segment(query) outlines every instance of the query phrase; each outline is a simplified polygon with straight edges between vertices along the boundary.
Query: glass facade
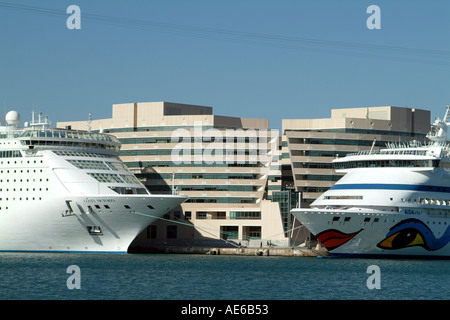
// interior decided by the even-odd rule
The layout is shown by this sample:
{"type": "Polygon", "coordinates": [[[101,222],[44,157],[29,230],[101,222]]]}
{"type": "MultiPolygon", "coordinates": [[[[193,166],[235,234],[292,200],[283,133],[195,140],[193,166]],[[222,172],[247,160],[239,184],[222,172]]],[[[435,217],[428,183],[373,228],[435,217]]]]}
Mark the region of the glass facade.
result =
{"type": "Polygon", "coordinates": [[[299,193],[291,190],[286,190],[284,191],[272,192],[272,201],[279,203],[281,215],[283,223],[283,227],[285,232],[285,236],[288,237],[292,224],[292,217],[290,213],[290,210],[297,207],[299,202],[299,193]]]}

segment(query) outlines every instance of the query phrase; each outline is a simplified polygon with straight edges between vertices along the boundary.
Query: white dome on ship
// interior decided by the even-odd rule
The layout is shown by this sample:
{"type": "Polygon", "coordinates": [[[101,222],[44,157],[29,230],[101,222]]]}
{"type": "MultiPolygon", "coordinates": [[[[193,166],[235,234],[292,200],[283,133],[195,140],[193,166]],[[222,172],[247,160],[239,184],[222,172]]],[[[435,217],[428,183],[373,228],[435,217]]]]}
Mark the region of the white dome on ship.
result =
{"type": "Polygon", "coordinates": [[[8,112],[5,117],[5,121],[10,125],[16,125],[20,123],[20,114],[16,111],[13,110],[8,112]]]}

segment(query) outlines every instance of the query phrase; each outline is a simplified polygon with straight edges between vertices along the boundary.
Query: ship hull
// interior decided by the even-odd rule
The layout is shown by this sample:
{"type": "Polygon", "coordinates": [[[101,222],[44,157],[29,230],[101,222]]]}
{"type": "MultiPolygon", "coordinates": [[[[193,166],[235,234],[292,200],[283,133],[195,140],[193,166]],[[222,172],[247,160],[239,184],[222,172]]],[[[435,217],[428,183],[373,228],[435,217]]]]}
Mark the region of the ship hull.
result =
{"type": "Polygon", "coordinates": [[[293,209],[292,213],[318,240],[329,251],[330,256],[341,257],[382,258],[408,258],[431,259],[450,259],[450,219],[445,216],[430,217],[421,209],[409,209],[391,213],[384,211],[371,210],[367,211],[352,211],[348,212],[330,209],[293,209]]]}
{"type": "Polygon", "coordinates": [[[126,253],[130,244],[138,234],[157,219],[186,200],[186,196],[142,195],[123,195],[109,196],[75,196],[55,197],[48,201],[35,201],[25,200],[11,203],[7,210],[3,210],[0,216],[0,251],[29,252],[91,252],[126,253]]]}

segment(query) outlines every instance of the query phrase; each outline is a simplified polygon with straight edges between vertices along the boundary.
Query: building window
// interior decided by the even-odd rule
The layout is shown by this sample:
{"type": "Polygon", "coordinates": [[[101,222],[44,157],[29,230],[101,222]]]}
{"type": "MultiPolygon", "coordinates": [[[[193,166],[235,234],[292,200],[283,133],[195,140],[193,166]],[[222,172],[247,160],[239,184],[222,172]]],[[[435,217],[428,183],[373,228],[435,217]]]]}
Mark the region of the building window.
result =
{"type": "Polygon", "coordinates": [[[170,239],[176,239],[177,237],[177,226],[175,225],[171,225],[167,226],[167,238],[170,239]]]}
{"type": "Polygon", "coordinates": [[[261,219],[261,212],[259,211],[230,211],[230,219],[261,219]]]}
{"type": "Polygon", "coordinates": [[[238,239],[238,226],[221,226],[220,229],[220,235],[221,239],[227,240],[232,239],[238,239]]]}
{"type": "Polygon", "coordinates": [[[204,212],[199,211],[198,213],[197,211],[196,218],[199,219],[207,219],[207,214],[208,213],[204,212]]]}
{"type": "Polygon", "coordinates": [[[147,238],[150,239],[156,239],[156,235],[157,231],[156,225],[151,225],[147,227],[147,238]]]}
{"type": "Polygon", "coordinates": [[[261,239],[261,226],[244,226],[243,229],[243,238],[246,240],[250,240],[261,239]]]}

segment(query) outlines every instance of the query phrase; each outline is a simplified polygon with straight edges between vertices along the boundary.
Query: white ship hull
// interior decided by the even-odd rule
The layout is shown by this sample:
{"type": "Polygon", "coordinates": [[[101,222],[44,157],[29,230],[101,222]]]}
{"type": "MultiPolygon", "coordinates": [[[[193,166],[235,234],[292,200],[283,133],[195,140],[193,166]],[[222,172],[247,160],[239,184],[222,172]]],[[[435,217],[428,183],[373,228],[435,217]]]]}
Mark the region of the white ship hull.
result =
{"type": "Polygon", "coordinates": [[[0,126],[0,251],[77,252],[101,252],[126,253],[129,246],[136,236],[157,219],[187,200],[187,196],[177,195],[152,195],[118,157],[120,149],[120,142],[116,137],[96,132],[66,129],[50,128],[47,119],[35,122],[33,114],[33,120],[23,128],[18,127],[20,117],[17,112],[11,111],[6,116],[8,126],[0,126]]]}
{"type": "Polygon", "coordinates": [[[405,209],[398,213],[387,213],[383,211],[359,211],[341,212],[331,209],[295,209],[291,212],[301,223],[317,237],[321,244],[327,248],[331,256],[346,257],[377,258],[403,258],[450,259],[450,218],[441,216],[435,218],[429,217],[422,209],[405,209]]]}
{"type": "Polygon", "coordinates": [[[187,198],[183,196],[146,195],[114,196],[69,197],[55,197],[38,205],[32,202],[22,201],[0,215],[0,251],[70,252],[93,252],[126,253],[129,246],[136,236],[155,220],[178,205],[187,198]],[[66,201],[69,201],[72,212],[68,209],[66,201]]]}

